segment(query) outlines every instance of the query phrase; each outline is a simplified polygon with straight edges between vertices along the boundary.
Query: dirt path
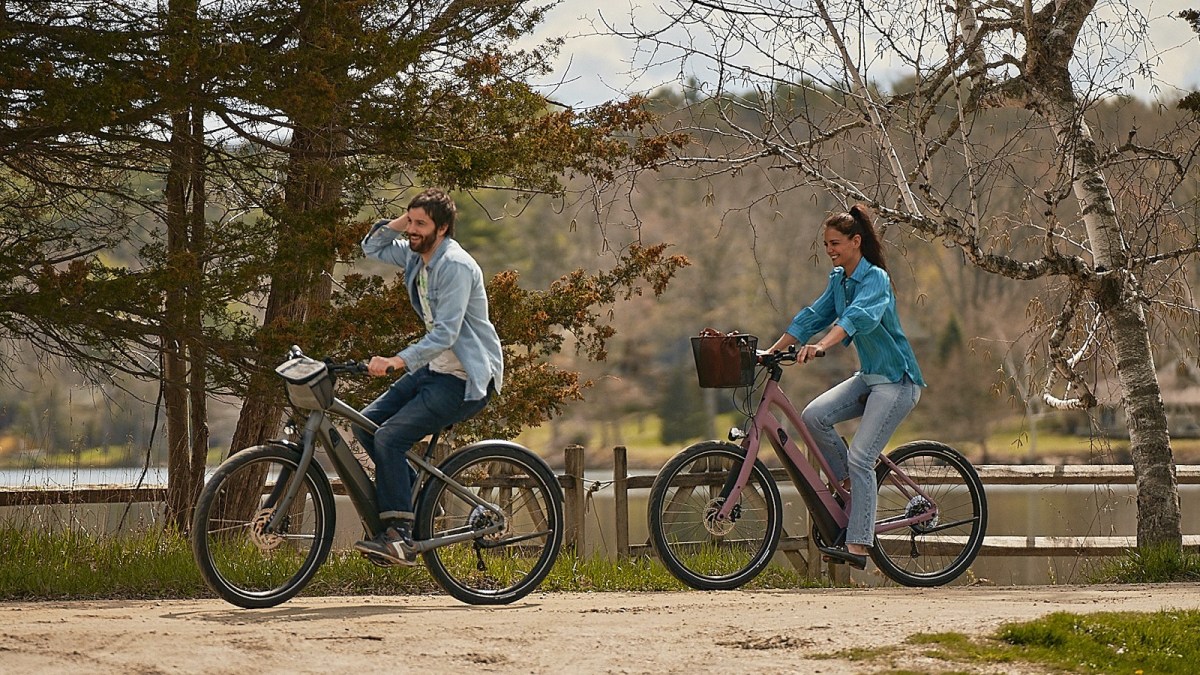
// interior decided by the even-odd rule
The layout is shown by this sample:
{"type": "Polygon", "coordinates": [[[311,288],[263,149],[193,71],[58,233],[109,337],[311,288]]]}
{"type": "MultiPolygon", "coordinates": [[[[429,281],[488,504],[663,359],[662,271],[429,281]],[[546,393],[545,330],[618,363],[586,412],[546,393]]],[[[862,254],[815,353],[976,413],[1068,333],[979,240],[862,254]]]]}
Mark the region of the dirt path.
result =
{"type": "Polygon", "coordinates": [[[0,671],[10,674],[60,672],[123,673],[471,672],[524,673],[560,672],[613,673],[800,672],[849,673],[900,667],[920,671],[951,670],[956,666],[924,659],[914,648],[901,648],[886,658],[863,662],[818,657],[854,647],[900,643],[913,633],[954,631],[985,635],[1005,621],[1029,619],[1057,611],[1080,612],[1200,608],[1200,585],[908,589],[829,589],[767,592],[535,594],[514,605],[497,608],[469,607],[445,596],[302,598],[270,610],[245,611],[216,600],[19,603],[0,606],[0,671]]]}

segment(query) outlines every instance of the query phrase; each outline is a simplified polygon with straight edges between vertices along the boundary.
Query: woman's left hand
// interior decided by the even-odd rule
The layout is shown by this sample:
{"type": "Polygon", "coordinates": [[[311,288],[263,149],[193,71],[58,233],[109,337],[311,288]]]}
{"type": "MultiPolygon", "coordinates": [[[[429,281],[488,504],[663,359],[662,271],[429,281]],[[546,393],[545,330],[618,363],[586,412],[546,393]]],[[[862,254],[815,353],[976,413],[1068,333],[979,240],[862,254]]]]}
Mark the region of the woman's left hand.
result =
{"type": "Polygon", "coordinates": [[[798,362],[802,363],[806,363],[815,358],[823,357],[825,354],[825,350],[818,345],[806,344],[799,348],[797,355],[798,362]]]}

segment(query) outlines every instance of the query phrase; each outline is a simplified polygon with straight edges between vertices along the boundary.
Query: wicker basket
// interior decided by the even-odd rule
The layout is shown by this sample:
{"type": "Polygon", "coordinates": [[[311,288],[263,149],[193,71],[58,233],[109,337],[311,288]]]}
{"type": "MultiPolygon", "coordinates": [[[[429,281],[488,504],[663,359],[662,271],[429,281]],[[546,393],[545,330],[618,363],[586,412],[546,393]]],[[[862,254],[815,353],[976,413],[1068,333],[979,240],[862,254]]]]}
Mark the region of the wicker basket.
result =
{"type": "Polygon", "coordinates": [[[735,332],[724,334],[711,329],[707,329],[698,336],[692,337],[691,341],[700,388],[729,388],[751,386],[754,381],[758,338],[754,336],[735,332]]]}

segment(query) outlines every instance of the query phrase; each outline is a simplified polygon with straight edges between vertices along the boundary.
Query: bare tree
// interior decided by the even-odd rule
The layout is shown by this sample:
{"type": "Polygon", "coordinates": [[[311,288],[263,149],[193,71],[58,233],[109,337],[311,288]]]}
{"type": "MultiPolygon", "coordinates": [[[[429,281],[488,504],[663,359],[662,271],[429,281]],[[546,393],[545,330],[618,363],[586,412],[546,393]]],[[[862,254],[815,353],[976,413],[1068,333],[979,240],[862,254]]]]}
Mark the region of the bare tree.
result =
{"type": "Polygon", "coordinates": [[[1106,6],[1102,17],[1094,0],[957,2],[727,0],[691,0],[666,7],[662,25],[609,28],[638,42],[649,66],[677,58],[681,77],[697,77],[705,89],[680,122],[705,141],[672,158],[675,165],[702,167],[706,174],[764,168],[773,174],[773,191],[806,185],[830,192],[844,202],[868,202],[883,216],[883,225],[959,249],[967,262],[991,274],[1045,285],[1031,329],[1043,367],[1041,400],[1057,408],[1082,409],[1096,404],[1091,384],[1106,370],[1117,374],[1128,424],[1138,490],[1138,545],[1181,545],[1180,513],[1170,441],[1154,365],[1154,334],[1182,322],[1194,329],[1200,320],[1189,298],[1184,262],[1198,253],[1193,166],[1200,143],[1200,127],[1194,114],[1117,97],[1129,76],[1153,74],[1154,55],[1145,48],[1146,19],[1130,6],[1106,6]],[[1095,129],[1095,108],[1123,105],[1123,129],[1095,129]]]}

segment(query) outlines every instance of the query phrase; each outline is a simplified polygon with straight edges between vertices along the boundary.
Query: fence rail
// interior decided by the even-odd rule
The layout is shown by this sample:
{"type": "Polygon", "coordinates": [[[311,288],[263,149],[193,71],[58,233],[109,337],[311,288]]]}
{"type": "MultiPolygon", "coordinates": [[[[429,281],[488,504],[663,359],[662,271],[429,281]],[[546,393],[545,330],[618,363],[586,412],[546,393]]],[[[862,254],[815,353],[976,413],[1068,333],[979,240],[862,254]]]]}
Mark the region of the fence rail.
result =
{"type": "MultiPolygon", "coordinates": [[[[1066,486],[1071,485],[1133,485],[1135,481],[1132,465],[983,465],[976,468],[985,486],[1008,485],[1066,486]]],[[[1042,536],[1033,533],[1023,536],[986,536],[980,556],[1102,556],[1119,554],[1136,546],[1136,538],[1129,536],[1042,536]]],[[[0,489],[0,507],[160,502],[166,499],[166,487],[89,486],[67,489],[48,489],[32,487],[0,489]]],[[[566,522],[565,541],[579,550],[585,550],[585,521],[589,495],[599,489],[599,482],[584,479],[584,448],[570,445],[564,451],[564,473],[558,477],[564,492],[566,522]]],[[[651,488],[655,476],[629,475],[626,448],[619,446],[613,449],[613,498],[616,528],[615,537],[617,554],[621,556],[649,554],[649,543],[631,543],[629,532],[629,491],[651,488]]],[[[799,568],[816,569],[808,536],[787,534],[786,530],[779,549],[799,568]]],[[[1178,465],[1177,482],[1181,485],[1200,484],[1200,465],[1178,465]]],[[[1200,548],[1200,535],[1188,535],[1183,538],[1185,548],[1200,548]]],[[[772,476],[782,484],[788,484],[789,478],[784,468],[771,469],[772,476]]],[[[333,485],[336,494],[346,494],[340,482],[335,479],[333,485]]]]}

